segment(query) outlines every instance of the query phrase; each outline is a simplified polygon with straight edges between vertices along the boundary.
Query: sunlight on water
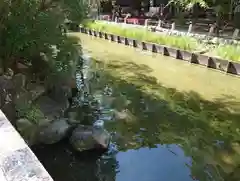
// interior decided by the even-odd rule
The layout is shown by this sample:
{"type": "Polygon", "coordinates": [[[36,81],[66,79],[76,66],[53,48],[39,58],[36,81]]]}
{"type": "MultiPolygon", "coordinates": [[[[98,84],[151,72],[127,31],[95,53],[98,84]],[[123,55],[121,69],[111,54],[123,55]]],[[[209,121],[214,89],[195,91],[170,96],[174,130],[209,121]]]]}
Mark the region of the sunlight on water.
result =
{"type": "MultiPolygon", "coordinates": [[[[67,143],[61,143],[52,147],[39,149],[36,153],[55,180],[60,181],[87,181],[134,181],[195,181],[236,181],[240,180],[240,122],[240,82],[238,77],[231,76],[199,66],[192,65],[166,57],[149,53],[143,53],[138,50],[83,35],[81,35],[84,52],[84,69],[83,73],[84,81],[84,86],[79,86],[80,94],[77,98],[80,103],[85,101],[88,105],[88,98],[92,97],[99,105],[99,112],[94,124],[98,126],[103,126],[111,133],[112,139],[108,153],[103,155],[75,154],[67,143]],[[87,96],[82,96],[81,92],[88,92],[87,96]]],[[[79,75],[79,85],[83,81],[79,75]]]]}

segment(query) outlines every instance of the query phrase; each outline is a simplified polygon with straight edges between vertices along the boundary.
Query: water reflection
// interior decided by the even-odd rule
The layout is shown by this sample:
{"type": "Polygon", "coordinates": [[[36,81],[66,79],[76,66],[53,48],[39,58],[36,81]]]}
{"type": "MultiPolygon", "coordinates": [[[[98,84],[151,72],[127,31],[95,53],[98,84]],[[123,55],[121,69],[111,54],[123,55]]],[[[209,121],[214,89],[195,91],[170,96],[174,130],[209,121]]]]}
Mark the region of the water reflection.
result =
{"type": "Polygon", "coordinates": [[[143,181],[149,180],[150,181],[157,181],[161,180],[180,181],[178,180],[190,181],[194,180],[191,175],[191,171],[190,167],[191,163],[191,158],[185,156],[184,153],[180,147],[175,145],[157,145],[157,148],[141,148],[137,150],[130,150],[122,152],[117,152],[111,149],[108,153],[101,155],[94,151],[82,153],[80,154],[73,151],[66,141],[47,147],[40,146],[33,148],[38,157],[55,181],[82,181],[130,181],[134,180],[143,181]]]}
{"type": "MultiPolygon", "coordinates": [[[[230,111],[229,107],[221,100],[209,101],[204,99],[196,92],[182,92],[162,85],[153,77],[147,75],[141,72],[147,72],[148,67],[128,62],[112,61],[107,63],[97,60],[95,60],[100,79],[91,85],[103,89],[105,85],[111,85],[113,91],[112,95],[115,99],[112,100],[111,104],[114,109],[115,122],[106,122],[105,126],[113,132],[117,133],[116,142],[120,151],[125,151],[118,154],[128,157],[129,149],[142,150],[143,147],[154,148],[148,151],[142,151],[142,156],[134,152],[140,161],[139,163],[133,162],[131,167],[138,168],[138,164],[143,165],[143,155],[149,159],[156,159],[158,164],[147,165],[145,173],[149,179],[158,178],[158,174],[149,174],[153,168],[160,166],[161,161],[157,160],[157,156],[153,154],[155,149],[161,152],[159,144],[169,145],[170,146],[175,145],[171,152],[174,153],[181,149],[184,154],[191,159],[191,167],[188,163],[190,173],[186,173],[186,166],[184,161],[179,165],[178,170],[182,175],[175,178],[187,175],[187,179],[204,181],[213,180],[220,181],[230,177],[234,173],[240,162],[239,157],[239,126],[239,121],[240,116],[239,112],[230,111]],[[131,70],[131,74],[126,76],[127,71],[131,70]],[[232,148],[235,144],[235,149],[232,148]]],[[[175,165],[169,160],[175,160],[177,165],[177,159],[170,156],[166,156],[165,164],[175,165]]],[[[117,176],[120,180],[128,176],[118,177],[123,171],[125,166],[121,167],[121,156],[120,163],[120,172],[117,176]]],[[[239,174],[233,178],[232,176],[231,180],[238,180],[239,174]]],[[[165,172],[160,170],[159,173],[163,178],[165,172]]],[[[142,171],[137,169],[136,172],[141,175],[142,171]]],[[[169,180],[174,180],[169,174],[169,180]]],[[[125,174],[130,175],[130,171],[125,174]]],[[[235,105],[238,105],[237,100],[235,105]]]]}
{"type": "Polygon", "coordinates": [[[148,180],[151,181],[167,180],[176,181],[182,180],[186,181],[190,181],[194,180],[190,177],[191,173],[191,169],[186,165],[191,165],[191,159],[185,156],[181,148],[175,145],[157,145],[157,148],[150,149],[148,148],[142,148],[138,150],[129,150],[126,152],[121,152],[117,155],[117,159],[119,162],[120,167],[120,171],[117,175],[117,180],[124,180],[129,181],[133,180],[144,181],[148,180]]]}
{"type": "MultiPolygon", "coordinates": [[[[120,57],[116,57],[110,61],[105,62],[106,55],[102,56],[92,53],[91,75],[89,79],[88,92],[100,103],[101,113],[97,119],[103,120],[105,126],[112,134],[112,145],[109,153],[102,155],[94,153],[77,154],[71,150],[67,143],[63,143],[46,148],[36,148],[37,155],[55,180],[60,181],[88,180],[93,181],[130,181],[134,180],[141,181],[190,181],[194,180],[205,181],[234,181],[240,180],[240,127],[239,123],[240,117],[239,100],[234,97],[229,99],[229,95],[221,95],[222,99],[209,100],[202,97],[198,92],[192,91],[180,91],[162,84],[157,78],[148,74],[152,69],[147,66],[128,61],[122,62],[120,57]]],[[[237,85],[229,84],[229,87],[233,87],[237,90],[237,85]]],[[[206,83],[206,87],[211,85],[206,83]]]]}
{"type": "MultiPolygon", "coordinates": [[[[188,181],[196,180],[203,181],[213,180],[220,181],[229,174],[223,171],[225,165],[229,166],[231,173],[235,163],[225,164],[222,155],[229,155],[229,159],[233,159],[229,153],[235,154],[231,149],[232,140],[228,138],[231,135],[237,137],[238,132],[229,132],[229,127],[240,115],[231,113],[220,103],[215,103],[202,99],[197,93],[191,92],[185,93],[179,92],[171,88],[167,88],[158,83],[151,77],[141,75],[132,79],[128,80],[119,79],[111,73],[113,65],[107,66],[94,59],[93,69],[95,70],[93,74],[99,78],[89,79],[89,92],[99,104],[101,109],[101,113],[98,118],[104,121],[104,125],[112,134],[112,144],[109,153],[102,155],[97,154],[94,152],[80,154],[72,151],[67,143],[62,143],[59,145],[53,145],[52,148],[39,148],[35,149],[38,156],[55,180],[60,181],[76,180],[103,181],[130,181],[134,180],[143,181],[156,181],[160,180],[177,181],[181,180],[188,181]],[[154,92],[150,93],[144,90],[142,86],[150,87],[154,92]],[[225,118],[231,119],[231,124],[227,125],[228,121],[221,125],[225,118]],[[100,68],[104,65],[104,71],[100,68]],[[219,124],[216,126],[212,123],[219,124]]],[[[235,142],[236,147],[240,146],[235,142]]],[[[115,67],[114,72],[118,71],[115,67]]]]}

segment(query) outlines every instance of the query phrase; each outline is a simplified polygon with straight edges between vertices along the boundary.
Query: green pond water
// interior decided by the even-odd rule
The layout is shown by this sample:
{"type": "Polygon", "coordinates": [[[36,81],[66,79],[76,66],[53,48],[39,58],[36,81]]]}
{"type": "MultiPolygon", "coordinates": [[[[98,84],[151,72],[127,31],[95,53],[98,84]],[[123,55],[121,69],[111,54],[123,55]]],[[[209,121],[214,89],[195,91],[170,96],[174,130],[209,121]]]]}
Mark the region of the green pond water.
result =
{"type": "Polygon", "coordinates": [[[60,181],[160,181],[191,181],[195,180],[204,181],[236,181],[240,179],[240,78],[177,60],[128,47],[80,34],[71,34],[80,38],[83,46],[83,51],[87,53],[91,61],[91,71],[94,75],[89,86],[89,90],[92,94],[100,96],[104,106],[105,115],[118,115],[113,119],[105,120],[105,128],[114,135],[109,152],[103,155],[99,155],[95,153],[87,153],[77,154],[73,152],[66,142],[46,147],[36,148],[35,153],[55,180],[60,181]],[[106,88],[111,89],[111,95],[102,94],[106,88]]]}

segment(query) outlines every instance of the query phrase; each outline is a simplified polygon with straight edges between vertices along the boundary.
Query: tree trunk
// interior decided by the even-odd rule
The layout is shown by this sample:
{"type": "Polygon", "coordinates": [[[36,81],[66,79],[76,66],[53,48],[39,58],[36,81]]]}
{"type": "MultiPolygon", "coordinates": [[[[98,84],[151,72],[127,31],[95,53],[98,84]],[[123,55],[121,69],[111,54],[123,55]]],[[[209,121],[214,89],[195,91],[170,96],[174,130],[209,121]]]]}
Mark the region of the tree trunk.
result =
{"type": "Polygon", "coordinates": [[[199,11],[199,7],[196,5],[193,6],[192,15],[192,24],[196,24],[196,23],[198,19],[199,11]]]}
{"type": "Polygon", "coordinates": [[[216,36],[219,37],[220,35],[221,19],[221,14],[219,13],[217,13],[216,18],[216,36]]]}

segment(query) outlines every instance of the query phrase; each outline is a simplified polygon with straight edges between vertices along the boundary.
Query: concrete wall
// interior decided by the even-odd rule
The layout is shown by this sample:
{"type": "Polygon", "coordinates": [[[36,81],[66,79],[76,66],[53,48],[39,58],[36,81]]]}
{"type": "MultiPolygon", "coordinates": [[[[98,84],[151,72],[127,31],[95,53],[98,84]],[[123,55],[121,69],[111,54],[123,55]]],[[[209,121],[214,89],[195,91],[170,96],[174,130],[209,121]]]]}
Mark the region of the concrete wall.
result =
{"type": "Polygon", "coordinates": [[[18,133],[5,116],[0,109],[0,181],[53,181],[53,180],[33,153],[18,133]]]}

